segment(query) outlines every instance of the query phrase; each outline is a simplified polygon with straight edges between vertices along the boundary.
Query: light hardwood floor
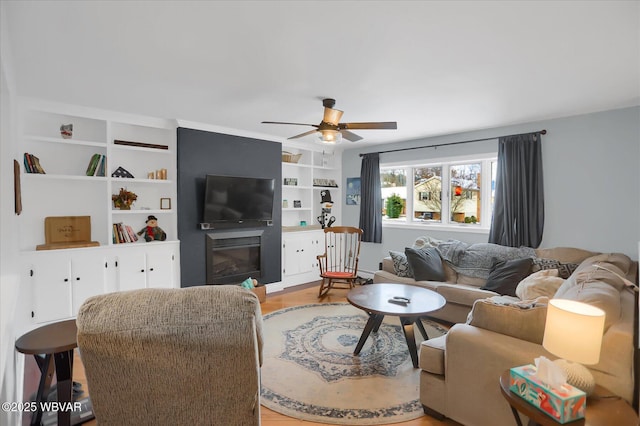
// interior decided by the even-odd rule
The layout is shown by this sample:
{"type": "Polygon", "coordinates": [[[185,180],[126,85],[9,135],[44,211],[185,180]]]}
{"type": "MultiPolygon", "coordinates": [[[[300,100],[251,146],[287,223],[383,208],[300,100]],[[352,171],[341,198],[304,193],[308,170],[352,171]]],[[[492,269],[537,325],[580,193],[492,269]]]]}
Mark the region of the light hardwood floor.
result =
{"type": "MultiPolygon", "coordinates": [[[[307,304],[317,303],[346,302],[346,296],[347,290],[339,289],[331,290],[322,300],[318,299],[318,283],[313,283],[296,287],[267,295],[266,301],[261,304],[263,315],[283,308],[307,304]]],[[[285,416],[261,406],[261,418],[263,426],[283,425],[288,426],[300,425],[319,426],[324,424],[299,420],[291,417],[285,416]]],[[[426,415],[415,420],[396,424],[400,426],[454,426],[459,424],[450,420],[439,421],[426,415]]],[[[83,389],[87,390],[85,372],[76,350],[74,365],[74,380],[83,384],[83,389]]],[[[88,426],[96,426],[97,422],[94,420],[84,424],[88,426]]]]}

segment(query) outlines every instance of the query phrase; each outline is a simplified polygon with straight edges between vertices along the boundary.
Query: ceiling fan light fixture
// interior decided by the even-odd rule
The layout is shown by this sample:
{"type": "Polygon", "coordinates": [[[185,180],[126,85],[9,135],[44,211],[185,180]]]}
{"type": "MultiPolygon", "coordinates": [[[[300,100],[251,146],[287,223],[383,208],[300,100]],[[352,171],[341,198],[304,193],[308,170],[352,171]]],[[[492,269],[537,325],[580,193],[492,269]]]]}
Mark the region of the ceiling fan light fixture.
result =
{"type": "Polygon", "coordinates": [[[343,114],[343,111],[335,109],[329,108],[325,108],[324,112],[323,121],[332,125],[337,126],[343,114]]]}
{"type": "Polygon", "coordinates": [[[332,145],[341,143],[342,139],[342,135],[340,131],[336,130],[322,130],[318,132],[319,141],[324,144],[330,144],[332,145]]]}

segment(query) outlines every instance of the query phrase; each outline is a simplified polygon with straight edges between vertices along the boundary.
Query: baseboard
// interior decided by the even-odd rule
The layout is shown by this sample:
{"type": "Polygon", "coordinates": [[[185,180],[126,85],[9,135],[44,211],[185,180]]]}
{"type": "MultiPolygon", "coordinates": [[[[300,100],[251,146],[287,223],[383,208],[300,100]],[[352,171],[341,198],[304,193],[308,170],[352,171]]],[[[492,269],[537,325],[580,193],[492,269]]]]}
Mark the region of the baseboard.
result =
{"type": "Polygon", "coordinates": [[[441,421],[445,419],[444,415],[430,408],[423,404],[422,406],[425,414],[437,420],[441,421]]]}
{"type": "Polygon", "coordinates": [[[371,271],[359,269],[358,272],[358,276],[369,279],[372,279],[374,275],[375,271],[371,271]]]}

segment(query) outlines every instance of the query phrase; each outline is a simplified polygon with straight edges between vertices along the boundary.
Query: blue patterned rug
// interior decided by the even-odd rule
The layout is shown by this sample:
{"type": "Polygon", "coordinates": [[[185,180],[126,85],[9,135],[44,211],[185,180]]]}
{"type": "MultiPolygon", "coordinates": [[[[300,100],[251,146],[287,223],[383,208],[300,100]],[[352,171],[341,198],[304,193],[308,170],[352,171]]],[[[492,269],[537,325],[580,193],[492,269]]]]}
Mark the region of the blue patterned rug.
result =
{"type": "MultiPolygon", "coordinates": [[[[414,370],[397,317],[386,317],[378,332],[372,333],[358,356],[354,356],[353,352],[367,320],[366,313],[346,303],[326,303],[286,308],[264,316],[264,360],[261,373],[262,385],[261,404],[272,410],[294,418],[321,423],[349,425],[378,425],[407,421],[423,416],[423,411],[419,399],[419,368],[414,370]]],[[[433,322],[424,320],[428,335],[432,338],[446,333],[446,329],[433,322]]],[[[417,339],[421,339],[420,333],[416,330],[417,339]]]]}

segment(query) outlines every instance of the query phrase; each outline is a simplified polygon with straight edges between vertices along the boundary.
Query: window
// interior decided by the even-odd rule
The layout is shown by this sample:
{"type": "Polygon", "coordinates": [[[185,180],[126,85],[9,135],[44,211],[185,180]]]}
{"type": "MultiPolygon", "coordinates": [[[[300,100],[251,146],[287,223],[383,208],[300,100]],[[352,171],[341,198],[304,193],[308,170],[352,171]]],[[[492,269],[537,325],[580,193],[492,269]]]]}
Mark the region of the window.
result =
{"type": "Polygon", "coordinates": [[[413,168],[414,183],[413,192],[414,196],[413,207],[413,218],[416,219],[440,222],[442,207],[441,193],[442,177],[442,167],[435,167],[419,167],[413,168]],[[427,194],[423,197],[421,194],[427,194]]]}
{"type": "Polygon", "coordinates": [[[453,159],[435,164],[415,164],[404,166],[382,166],[380,171],[383,203],[383,215],[384,223],[400,223],[419,226],[472,226],[489,229],[491,221],[492,208],[495,195],[495,180],[497,169],[497,163],[495,155],[470,160],[453,159]],[[414,179],[406,179],[410,175],[414,179]]]}
{"type": "Polygon", "coordinates": [[[450,167],[450,183],[451,187],[450,194],[450,218],[451,222],[464,223],[480,223],[481,211],[481,189],[480,174],[482,166],[481,163],[475,163],[452,165],[450,167]]]}
{"type": "Polygon", "coordinates": [[[397,219],[406,217],[405,209],[407,189],[406,176],[406,170],[403,168],[392,169],[393,168],[381,169],[380,176],[381,180],[382,204],[383,209],[382,214],[388,219],[397,219]]]}

